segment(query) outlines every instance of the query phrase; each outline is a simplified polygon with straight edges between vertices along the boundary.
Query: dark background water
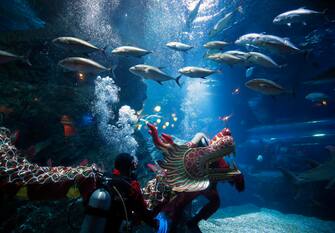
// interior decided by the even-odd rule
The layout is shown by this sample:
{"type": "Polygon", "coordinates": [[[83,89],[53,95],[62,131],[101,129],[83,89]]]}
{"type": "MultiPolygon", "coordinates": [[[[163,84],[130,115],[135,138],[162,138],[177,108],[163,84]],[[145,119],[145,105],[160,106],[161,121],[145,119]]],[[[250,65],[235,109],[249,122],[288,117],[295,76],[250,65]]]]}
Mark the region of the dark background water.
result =
{"type": "MultiPolygon", "coordinates": [[[[237,161],[246,177],[246,192],[238,194],[227,184],[220,185],[222,206],[250,203],[291,213],[297,213],[334,220],[334,189],[325,190],[326,182],[319,182],[304,187],[298,192],[279,172],[278,167],[284,167],[298,173],[309,169],[306,160],[311,159],[323,162],[331,158],[325,146],[334,144],[335,90],[334,82],[309,86],[303,83],[335,66],[335,24],[324,19],[306,25],[280,26],[272,24],[273,17],[285,11],[303,7],[321,11],[328,8],[327,17],[334,21],[334,1],[268,1],[264,0],[218,1],[203,1],[198,17],[214,16],[199,23],[196,19],[190,28],[184,27],[188,12],[194,5],[194,1],[84,1],[20,1],[0,1],[0,49],[20,54],[29,54],[33,66],[29,67],[19,62],[0,66],[1,105],[8,109],[2,111],[0,124],[13,130],[19,129],[21,133],[17,146],[23,150],[39,142],[50,140],[52,144],[31,160],[44,166],[50,158],[55,165],[75,165],[84,159],[101,164],[108,168],[112,167],[116,150],[99,132],[97,119],[93,113],[95,76],[87,76],[84,81],[78,80],[77,74],[65,73],[56,66],[59,60],[73,54],[56,48],[49,42],[54,38],[67,35],[83,38],[101,47],[108,45],[107,59],[101,54],[90,54],[90,58],[98,60],[106,66],[117,63],[115,82],[121,89],[119,94],[120,100],[115,109],[126,104],[137,110],[144,108],[143,114],[154,114],[153,108],[157,105],[161,106],[162,123],[168,121],[176,126],[160,130],[187,141],[197,132],[202,131],[211,137],[226,125],[218,117],[232,114],[228,124],[232,131],[237,145],[237,161]],[[247,80],[244,67],[219,66],[203,59],[205,51],[201,45],[210,40],[208,34],[218,18],[242,5],[244,13],[235,17],[233,27],[218,35],[215,39],[233,42],[241,35],[253,32],[271,34],[287,38],[307,53],[286,56],[270,55],[280,64],[288,65],[278,70],[256,68],[255,74],[275,81],[294,93],[273,97],[261,95],[246,88],[244,84],[247,80]],[[162,86],[149,80],[144,82],[128,72],[128,67],[141,63],[164,66],[167,73],[176,76],[179,68],[190,65],[201,66],[223,70],[223,74],[213,75],[210,79],[216,82],[212,85],[207,85],[202,81],[182,78],[183,86],[180,90],[174,83],[166,83],[162,86]],[[122,44],[129,44],[153,50],[153,54],[143,59],[117,58],[110,55],[111,49],[122,44]],[[176,39],[196,46],[190,52],[183,54],[166,49],[165,44],[176,39]],[[64,138],[62,125],[59,121],[63,115],[69,115],[75,123],[77,134],[70,138],[64,138]],[[326,106],[318,106],[304,98],[310,92],[322,92],[330,96],[326,106]],[[231,94],[235,88],[241,89],[238,95],[231,94]],[[255,159],[261,154],[264,159],[261,163],[255,159]],[[172,113],[179,119],[173,123],[172,113]],[[213,16],[221,10],[221,14],[213,16]]],[[[140,175],[146,174],[144,165],[158,154],[151,147],[145,126],[134,133],[139,145],[137,156],[141,159],[140,175]]],[[[8,207],[26,208],[25,203],[15,203],[8,207]]],[[[242,47],[231,45],[226,50],[235,49],[247,51],[242,47]]]]}

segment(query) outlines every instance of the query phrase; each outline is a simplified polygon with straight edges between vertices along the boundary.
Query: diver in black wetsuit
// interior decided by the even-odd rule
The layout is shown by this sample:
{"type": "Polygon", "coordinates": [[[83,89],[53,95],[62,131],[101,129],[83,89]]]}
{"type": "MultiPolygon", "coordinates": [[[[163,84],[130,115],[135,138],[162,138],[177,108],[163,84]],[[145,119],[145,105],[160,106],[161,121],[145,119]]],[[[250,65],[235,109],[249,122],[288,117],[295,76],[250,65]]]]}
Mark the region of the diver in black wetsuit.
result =
{"type": "Polygon", "coordinates": [[[132,232],[132,226],[138,224],[142,221],[156,229],[158,229],[159,223],[147,208],[143,198],[139,183],[134,176],[137,164],[133,156],[125,153],[117,155],[115,162],[115,168],[111,176],[103,176],[101,186],[93,192],[89,200],[86,210],[86,215],[82,226],[81,233],[107,233],[132,232]]]}

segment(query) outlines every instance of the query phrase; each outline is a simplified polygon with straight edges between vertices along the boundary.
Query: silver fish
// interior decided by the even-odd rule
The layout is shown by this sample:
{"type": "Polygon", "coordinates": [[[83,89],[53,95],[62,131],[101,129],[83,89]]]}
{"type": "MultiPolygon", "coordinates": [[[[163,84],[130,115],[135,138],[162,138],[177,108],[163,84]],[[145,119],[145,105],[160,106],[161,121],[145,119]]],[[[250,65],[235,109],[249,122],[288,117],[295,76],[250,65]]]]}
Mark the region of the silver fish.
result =
{"type": "Polygon", "coordinates": [[[199,0],[194,9],[191,11],[190,12],[186,21],[186,25],[188,29],[189,27],[190,29],[191,25],[197,16],[199,11],[200,5],[201,5],[203,0],[199,0]]]}
{"type": "Polygon", "coordinates": [[[142,64],[138,64],[129,68],[129,71],[137,76],[147,79],[153,80],[157,82],[162,85],[162,82],[170,80],[175,80],[178,86],[180,86],[179,79],[180,81],[181,75],[180,75],[176,78],[170,76],[164,72],[158,67],[142,64]]]}
{"type": "Polygon", "coordinates": [[[245,85],[247,87],[250,89],[265,95],[279,95],[285,93],[286,91],[283,87],[276,83],[270,80],[266,79],[253,79],[246,82],[245,85]]]}
{"type": "Polygon", "coordinates": [[[217,70],[212,70],[204,68],[199,67],[187,66],[189,67],[184,67],[178,70],[178,72],[186,76],[193,78],[201,78],[206,79],[204,78],[215,73],[221,73],[221,71],[217,70]]]}
{"type": "Polygon", "coordinates": [[[66,49],[82,53],[89,53],[99,51],[104,52],[105,49],[101,49],[86,41],[75,37],[58,37],[51,41],[58,47],[64,49],[66,49]]]}
{"type": "Polygon", "coordinates": [[[29,65],[30,67],[31,65],[31,64],[29,60],[26,56],[22,56],[16,55],[12,53],[6,51],[0,50],[0,64],[4,64],[12,61],[16,61],[18,60],[23,62],[29,65]]]}
{"type": "Polygon", "coordinates": [[[228,13],[223,17],[214,25],[213,29],[209,32],[209,36],[212,37],[213,37],[220,33],[226,29],[227,29],[233,26],[231,22],[234,17],[236,12],[241,12],[239,13],[243,14],[243,9],[240,5],[236,10],[233,11],[228,13]]]}
{"type": "Polygon", "coordinates": [[[174,50],[178,51],[182,51],[184,52],[189,50],[193,48],[194,47],[180,42],[170,42],[166,44],[166,46],[174,50]]]}
{"type": "Polygon", "coordinates": [[[253,64],[253,65],[257,65],[262,66],[268,68],[281,68],[285,65],[279,65],[272,59],[268,56],[264,54],[257,52],[249,52],[248,55],[247,61],[253,64]]]}
{"type": "Polygon", "coordinates": [[[205,48],[210,49],[215,49],[220,50],[226,47],[229,43],[228,43],[224,41],[212,41],[208,42],[205,44],[204,45],[205,48]]]}
{"type": "Polygon", "coordinates": [[[92,73],[96,74],[105,71],[109,71],[113,69],[111,68],[107,68],[100,64],[90,59],[79,57],[69,57],[59,61],[58,65],[70,71],[88,73],[92,73]]]}
{"type": "Polygon", "coordinates": [[[328,100],[328,96],[326,94],[318,92],[312,92],[305,96],[305,100],[306,99],[312,102],[319,102],[328,100]]]}
{"type": "Polygon", "coordinates": [[[236,39],[235,44],[239,45],[252,46],[259,48],[267,49],[268,50],[272,52],[283,53],[298,53],[302,51],[294,45],[294,44],[290,42],[288,38],[282,38],[277,36],[271,35],[261,34],[255,33],[251,33],[241,36],[237,41],[236,39]]]}
{"type": "Polygon", "coordinates": [[[281,14],[280,14],[274,18],[273,23],[275,24],[292,26],[292,23],[302,23],[303,25],[307,25],[307,21],[308,22],[317,18],[321,16],[325,16],[326,10],[325,10],[321,12],[304,8],[299,8],[299,9],[288,11],[281,14]]]}
{"type": "Polygon", "coordinates": [[[112,54],[129,57],[137,57],[139,58],[148,54],[152,53],[152,51],[148,51],[148,50],[137,47],[131,46],[121,46],[112,50],[112,54]]]}
{"type": "Polygon", "coordinates": [[[228,65],[231,66],[242,63],[243,61],[244,60],[239,57],[235,56],[231,54],[221,53],[217,53],[213,54],[210,54],[205,57],[208,59],[219,63],[223,63],[228,65]]]}

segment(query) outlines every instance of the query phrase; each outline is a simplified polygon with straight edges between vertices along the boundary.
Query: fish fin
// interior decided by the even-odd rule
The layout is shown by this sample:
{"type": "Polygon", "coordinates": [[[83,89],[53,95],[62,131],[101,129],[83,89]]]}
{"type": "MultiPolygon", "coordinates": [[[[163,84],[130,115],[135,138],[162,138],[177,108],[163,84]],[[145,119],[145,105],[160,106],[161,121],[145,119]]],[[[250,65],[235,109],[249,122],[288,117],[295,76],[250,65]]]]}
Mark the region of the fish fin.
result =
{"type": "Polygon", "coordinates": [[[155,81],[161,85],[162,85],[164,84],[160,81],[155,81]]]}
{"type": "Polygon", "coordinates": [[[242,6],[238,6],[240,7],[237,7],[237,11],[242,14],[244,14],[244,10],[242,6]]]}
{"type": "Polygon", "coordinates": [[[307,26],[307,23],[306,22],[302,22],[303,25],[306,26],[307,26]]]}
{"type": "Polygon", "coordinates": [[[205,77],[200,77],[200,79],[208,79],[205,77]]]}
{"type": "Polygon", "coordinates": [[[326,189],[332,189],[334,187],[335,183],[335,177],[331,180],[330,180],[326,187],[326,189]]]}
{"type": "Polygon", "coordinates": [[[175,80],[178,86],[181,87],[180,80],[180,79],[182,76],[183,75],[179,75],[175,80]]]}
{"type": "Polygon", "coordinates": [[[117,64],[113,64],[115,65],[112,65],[112,67],[108,69],[112,72],[113,79],[114,78],[116,78],[115,71],[118,65],[117,64]]]}
{"type": "Polygon", "coordinates": [[[156,68],[162,69],[165,69],[167,67],[163,66],[160,66],[156,68]]]}
{"type": "Polygon", "coordinates": [[[101,50],[102,52],[106,59],[107,57],[107,50],[109,46],[108,44],[107,46],[106,46],[102,49],[101,50]]]}
{"type": "Polygon", "coordinates": [[[28,66],[32,66],[31,62],[30,62],[29,58],[31,54],[31,48],[27,53],[26,55],[22,56],[22,61],[28,65],[28,66]]]}
{"type": "Polygon", "coordinates": [[[288,64],[284,64],[277,66],[280,68],[284,68],[288,66],[288,64]]]}
{"type": "Polygon", "coordinates": [[[221,70],[217,70],[214,72],[221,74],[224,72],[221,70]]]}

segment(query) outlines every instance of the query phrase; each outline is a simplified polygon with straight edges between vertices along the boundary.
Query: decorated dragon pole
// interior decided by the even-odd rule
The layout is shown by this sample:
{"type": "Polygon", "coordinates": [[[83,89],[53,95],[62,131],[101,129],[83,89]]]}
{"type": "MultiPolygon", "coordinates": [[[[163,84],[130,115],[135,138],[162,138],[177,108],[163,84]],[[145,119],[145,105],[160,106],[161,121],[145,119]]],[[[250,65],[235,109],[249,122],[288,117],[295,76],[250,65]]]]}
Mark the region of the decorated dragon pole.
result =
{"type": "Polygon", "coordinates": [[[22,156],[13,143],[10,136],[10,131],[7,129],[2,127],[0,130],[0,190],[8,196],[15,196],[26,199],[37,200],[69,198],[73,198],[81,196],[86,199],[96,186],[97,170],[94,165],[90,166],[66,167],[62,166],[52,167],[45,167],[30,163],[27,159],[22,156]]]}

